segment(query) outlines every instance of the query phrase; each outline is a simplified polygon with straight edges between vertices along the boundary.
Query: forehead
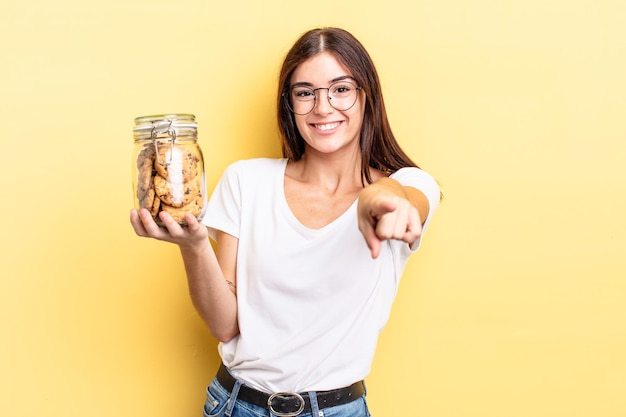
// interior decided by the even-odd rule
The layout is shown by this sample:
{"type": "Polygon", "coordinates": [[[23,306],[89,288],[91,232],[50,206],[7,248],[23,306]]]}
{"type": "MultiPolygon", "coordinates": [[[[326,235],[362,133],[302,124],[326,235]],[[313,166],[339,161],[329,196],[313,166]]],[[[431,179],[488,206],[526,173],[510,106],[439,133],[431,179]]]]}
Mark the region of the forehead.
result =
{"type": "Polygon", "coordinates": [[[299,83],[309,83],[315,85],[326,85],[330,83],[335,79],[347,76],[353,77],[352,72],[335,57],[332,53],[325,51],[311,57],[299,64],[293,73],[290,80],[290,84],[299,83]]]}

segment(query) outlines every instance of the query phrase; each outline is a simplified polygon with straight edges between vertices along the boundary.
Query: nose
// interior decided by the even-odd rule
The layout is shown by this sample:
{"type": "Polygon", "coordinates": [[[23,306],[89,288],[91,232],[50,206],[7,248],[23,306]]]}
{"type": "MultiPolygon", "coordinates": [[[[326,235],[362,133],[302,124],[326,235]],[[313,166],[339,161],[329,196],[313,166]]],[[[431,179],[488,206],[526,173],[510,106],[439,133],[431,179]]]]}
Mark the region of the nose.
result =
{"type": "Polygon", "coordinates": [[[331,98],[329,95],[329,88],[318,88],[314,90],[316,95],[315,99],[314,108],[314,114],[327,114],[331,113],[334,109],[330,102],[331,98]],[[321,90],[325,90],[325,98],[322,94],[321,90]]]}

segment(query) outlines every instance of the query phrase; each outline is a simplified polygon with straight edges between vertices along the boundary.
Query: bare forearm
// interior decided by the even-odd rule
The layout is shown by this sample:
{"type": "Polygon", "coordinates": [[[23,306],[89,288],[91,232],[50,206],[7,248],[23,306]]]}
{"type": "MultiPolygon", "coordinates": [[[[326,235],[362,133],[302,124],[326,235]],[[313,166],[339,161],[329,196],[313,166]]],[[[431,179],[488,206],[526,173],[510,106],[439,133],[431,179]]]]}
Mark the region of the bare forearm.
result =
{"type": "Polygon", "coordinates": [[[180,248],[187,276],[190,296],[194,306],[214,337],[223,342],[230,340],[239,333],[237,318],[237,307],[236,296],[229,286],[220,267],[212,247],[207,240],[207,244],[197,248],[180,248]]]}

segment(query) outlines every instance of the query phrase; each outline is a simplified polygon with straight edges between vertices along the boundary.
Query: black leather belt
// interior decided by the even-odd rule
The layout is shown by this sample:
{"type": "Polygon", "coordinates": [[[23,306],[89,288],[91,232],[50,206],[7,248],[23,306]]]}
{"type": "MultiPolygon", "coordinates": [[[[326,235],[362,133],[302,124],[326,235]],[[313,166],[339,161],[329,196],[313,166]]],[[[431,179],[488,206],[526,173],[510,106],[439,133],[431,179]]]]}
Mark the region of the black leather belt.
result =
{"type": "MultiPolygon", "coordinates": [[[[245,385],[241,385],[237,397],[239,400],[268,409],[274,414],[278,416],[296,416],[302,413],[312,413],[310,399],[308,393],[292,393],[286,392],[271,394],[260,391],[245,385]]],[[[348,403],[357,399],[365,393],[365,389],[363,381],[359,381],[347,387],[328,391],[320,391],[316,392],[317,403],[320,410],[326,408],[348,403]]],[[[227,391],[231,392],[235,384],[235,378],[231,375],[226,367],[222,364],[219,369],[216,376],[217,380],[227,391]]]]}

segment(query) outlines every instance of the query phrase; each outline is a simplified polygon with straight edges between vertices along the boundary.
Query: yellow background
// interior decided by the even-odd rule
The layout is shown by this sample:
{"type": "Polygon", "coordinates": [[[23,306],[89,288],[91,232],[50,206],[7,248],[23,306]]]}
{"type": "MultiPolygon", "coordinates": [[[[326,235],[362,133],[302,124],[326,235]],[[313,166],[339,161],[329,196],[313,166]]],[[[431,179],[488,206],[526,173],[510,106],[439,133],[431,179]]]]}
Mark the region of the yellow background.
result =
{"type": "Polygon", "coordinates": [[[177,248],[136,237],[128,224],[133,117],[162,112],[196,113],[211,188],[227,164],[241,158],[280,155],[274,118],[275,83],[281,58],[300,32],[315,26],[337,24],[353,32],[367,47],[379,68],[392,125],[401,143],[417,162],[438,179],[446,196],[420,252],[409,263],[389,325],[383,333],[368,385],[371,410],[375,417],[617,417],[626,415],[626,5],[623,0],[321,1],[3,0],[0,6],[0,220],[0,415],[10,417],[200,416],[206,386],[218,364],[215,345],[191,307],[177,248]]]}

